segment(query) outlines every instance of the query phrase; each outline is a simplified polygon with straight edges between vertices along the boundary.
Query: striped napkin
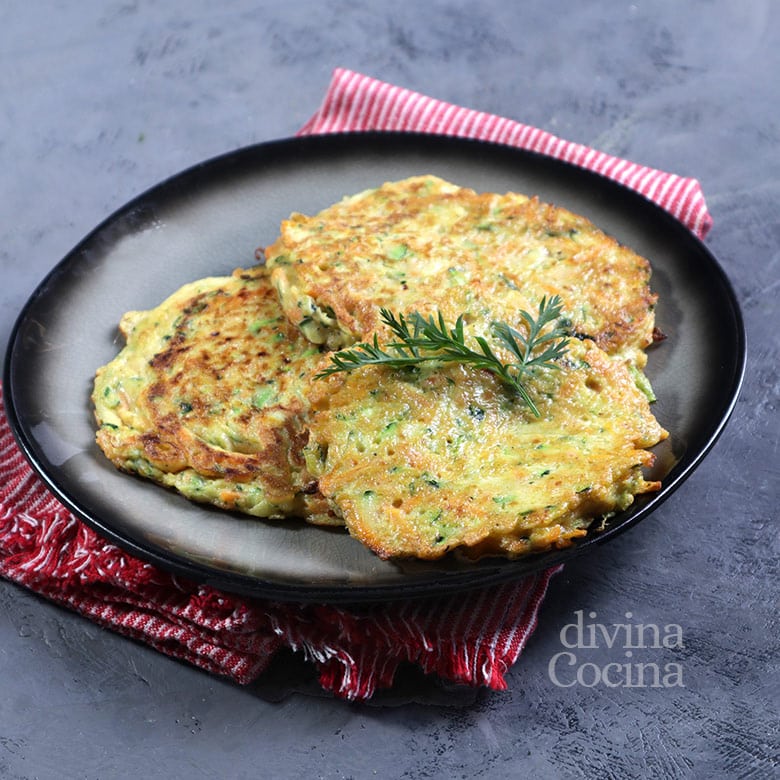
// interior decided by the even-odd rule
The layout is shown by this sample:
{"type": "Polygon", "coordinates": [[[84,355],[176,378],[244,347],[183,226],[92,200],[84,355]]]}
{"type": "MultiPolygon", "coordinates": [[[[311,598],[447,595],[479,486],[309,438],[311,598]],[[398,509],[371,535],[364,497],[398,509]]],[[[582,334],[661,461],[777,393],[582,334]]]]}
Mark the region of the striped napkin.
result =
{"type": "MultiPolygon", "coordinates": [[[[46,489],[18,449],[8,425],[0,387],[0,575],[117,632],[143,642],[168,655],[244,685],[258,679],[279,651],[288,648],[315,664],[321,688],[347,700],[363,700],[392,685],[400,664],[410,663],[446,682],[504,690],[506,672],[518,659],[537,623],[537,616],[551,578],[559,567],[514,582],[459,595],[369,605],[359,609],[323,604],[293,604],[247,599],[177,577],[136,559],[98,536],[70,513],[46,489]]],[[[472,137],[531,148],[599,171],[632,186],[667,209],[702,237],[712,224],[697,182],[617,159],[510,120],[465,109],[338,68],[318,112],[302,127],[301,134],[377,129],[419,131],[472,137]]]]}
{"type": "Polygon", "coordinates": [[[345,69],[336,69],[321,107],[301,129],[299,135],[368,130],[413,131],[474,138],[524,148],[566,161],[606,176],[637,191],[672,214],[700,238],[704,238],[713,224],[698,181],[644,166],[615,157],[586,146],[561,139],[548,132],[510,119],[457,106],[345,69]]]}

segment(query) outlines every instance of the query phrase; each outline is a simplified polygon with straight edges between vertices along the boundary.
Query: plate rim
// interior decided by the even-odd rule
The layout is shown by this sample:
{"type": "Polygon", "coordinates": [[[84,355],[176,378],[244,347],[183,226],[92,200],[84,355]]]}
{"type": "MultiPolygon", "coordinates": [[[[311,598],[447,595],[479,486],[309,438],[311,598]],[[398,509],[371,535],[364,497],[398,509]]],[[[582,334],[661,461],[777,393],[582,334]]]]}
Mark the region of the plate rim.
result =
{"type": "Polygon", "coordinates": [[[244,596],[270,598],[281,601],[350,603],[414,598],[485,587],[532,574],[578,557],[595,545],[603,544],[628,530],[657,509],[695,471],[723,433],[739,399],[747,362],[747,341],[744,320],[734,287],[718,259],[699,237],[662,207],[637,191],[601,173],[535,151],[479,139],[412,131],[352,131],[275,139],[236,148],[195,163],[151,185],[106,216],[47,272],[24,303],[10,331],[3,369],[4,404],[9,426],[23,456],[47,488],[70,512],[98,534],[143,561],[158,566],[161,570],[244,596]],[[410,145],[420,143],[474,150],[494,150],[541,165],[568,171],[572,175],[600,182],[600,186],[617,191],[652,211],[674,233],[693,244],[717,276],[717,281],[729,306],[735,350],[731,364],[731,384],[723,396],[727,401],[709,427],[703,444],[694,452],[687,450],[664,479],[662,490],[622,520],[588,536],[572,547],[516,559],[524,566],[511,566],[515,561],[500,560],[495,567],[464,571],[431,572],[421,579],[402,583],[339,585],[268,581],[246,573],[215,569],[197,560],[184,557],[150,542],[143,545],[121,534],[103,519],[84,511],[77,499],[64,488],[39,460],[34,439],[18,413],[14,387],[15,363],[19,354],[19,334],[29,314],[49,286],[72,265],[95,238],[150,199],[193,176],[203,175],[248,156],[271,154],[309,147],[314,150],[345,144],[376,147],[389,143],[410,145]]]}

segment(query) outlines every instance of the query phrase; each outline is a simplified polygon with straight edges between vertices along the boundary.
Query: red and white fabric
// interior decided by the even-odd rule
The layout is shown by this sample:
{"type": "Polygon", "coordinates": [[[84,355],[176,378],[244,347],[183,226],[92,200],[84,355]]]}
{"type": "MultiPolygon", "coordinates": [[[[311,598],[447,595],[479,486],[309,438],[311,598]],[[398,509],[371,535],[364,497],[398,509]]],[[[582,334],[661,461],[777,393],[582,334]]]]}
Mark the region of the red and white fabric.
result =
{"type": "Polygon", "coordinates": [[[676,175],[624,160],[581,144],[566,141],[544,130],[506,118],[458,106],[345,69],[336,69],[320,108],[299,131],[299,135],[367,130],[418,131],[447,135],[469,137],[524,148],[566,161],[609,177],[637,191],[669,212],[702,239],[713,224],[698,180],[676,175]]]}
{"type": "MultiPolygon", "coordinates": [[[[259,677],[282,648],[300,652],[316,666],[323,689],[350,700],[366,700],[378,689],[391,687],[398,665],[408,662],[451,682],[503,690],[507,670],[517,661],[535,627],[548,584],[560,567],[514,582],[453,596],[374,604],[357,610],[335,605],[278,603],[241,597],[177,577],[130,556],[86,527],[51,495],[20,452],[9,429],[0,388],[0,572],[2,576],[88,618],[105,627],[145,643],[170,656],[245,685],[259,677]]],[[[319,110],[299,132],[306,134],[375,129],[410,130],[473,137],[537,150],[597,170],[639,190],[675,215],[700,237],[712,225],[698,182],[624,161],[514,121],[462,108],[346,70],[337,69],[319,110]]]]}

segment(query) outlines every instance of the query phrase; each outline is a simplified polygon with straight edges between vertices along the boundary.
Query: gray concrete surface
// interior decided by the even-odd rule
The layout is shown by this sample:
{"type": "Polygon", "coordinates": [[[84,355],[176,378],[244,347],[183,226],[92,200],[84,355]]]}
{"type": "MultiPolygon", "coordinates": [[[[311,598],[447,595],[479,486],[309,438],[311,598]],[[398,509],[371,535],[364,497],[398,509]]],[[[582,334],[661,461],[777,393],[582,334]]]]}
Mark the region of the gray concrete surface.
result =
{"type": "MultiPolygon", "coordinates": [[[[238,146],[291,135],[317,107],[333,67],[344,66],[464,105],[506,115],[618,155],[701,179],[716,224],[706,243],[720,259],[736,288],[748,324],[749,358],[745,389],[725,434],[690,480],[645,523],[569,566],[554,583],[527,652],[510,672],[506,692],[449,690],[409,673],[392,692],[367,705],[350,705],[318,694],[307,666],[295,658],[282,658],[258,685],[245,690],[182,665],[52,606],[7,582],[0,582],[0,778],[399,778],[768,778],[778,773],[777,561],[780,227],[780,5],[770,0],[668,0],[661,2],[406,2],[262,2],[42,1],[0,5],[0,343],[5,347],[13,321],[39,280],[87,232],[127,199],[189,164],[238,146]],[[680,664],[683,686],[557,686],[548,670],[578,610],[597,613],[592,622],[680,626],[683,647],[641,651],[643,661],[680,664]]],[[[582,650],[578,663],[628,664],[625,647],[582,650]]]]}

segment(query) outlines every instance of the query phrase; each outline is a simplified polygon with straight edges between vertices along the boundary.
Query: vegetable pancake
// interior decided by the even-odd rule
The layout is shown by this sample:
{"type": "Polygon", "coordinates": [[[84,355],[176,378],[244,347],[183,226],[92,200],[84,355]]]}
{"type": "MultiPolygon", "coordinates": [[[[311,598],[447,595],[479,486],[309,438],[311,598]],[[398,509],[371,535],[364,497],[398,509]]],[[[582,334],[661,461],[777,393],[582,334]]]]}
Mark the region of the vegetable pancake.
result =
{"type": "Polygon", "coordinates": [[[379,312],[382,307],[429,314],[438,308],[449,320],[463,314],[467,323],[486,325],[500,319],[515,327],[515,312],[535,309],[543,296],[561,295],[571,334],[590,337],[609,354],[619,354],[641,369],[647,362],[643,349],[652,342],[655,297],[649,289],[650,267],[646,260],[608,236],[583,217],[525,195],[480,193],[428,175],[388,183],[347,198],[311,217],[295,213],[282,223],[279,238],[264,251],[286,315],[312,342],[338,349],[365,338],[380,329],[379,312]]]}
{"type": "MultiPolygon", "coordinates": [[[[266,269],[260,266],[247,270],[237,270],[231,277],[213,277],[186,284],[153,310],[127,312],[119,325],[127,343],[115,359],[97,371],[92,398],[99,427],[96,443],[117,467],[175,489],[190,499],[257,516],[274,518],[305,513],[307,504],[317,506],[317,493],[301,481],[301,447],[306,437],[299,417],[306,407],[305,381],[320,357],[318,350],[284,319],[266,269]]],[[[320,522],[330,523],[334,520],[324,511],[317,514],[320,522]]]]}
{"type": "Polygon", "coordinates": [[[605,353],[591,341],[571,339],[568,350],[555,367],[535,366],[526,385],[539,415],[494,375],[464,364],[426,364],[405,370],[370,364],[348,373],[334,373],[315,383],[310,397],[309,442],[304,450],[307,466],[333,510],[343,518],[350,533],[383,558],[411,556],[432,560],[458,548],[470,555],[493,554],[512,556],[567,546],[594,521],[630,506],[635,495],[659,489],[660,483],[645,480],[642,469],[655,459],[647,449],[668,436],[650,412],[646,396],[638,389],[628,366],[605,353]]]}

